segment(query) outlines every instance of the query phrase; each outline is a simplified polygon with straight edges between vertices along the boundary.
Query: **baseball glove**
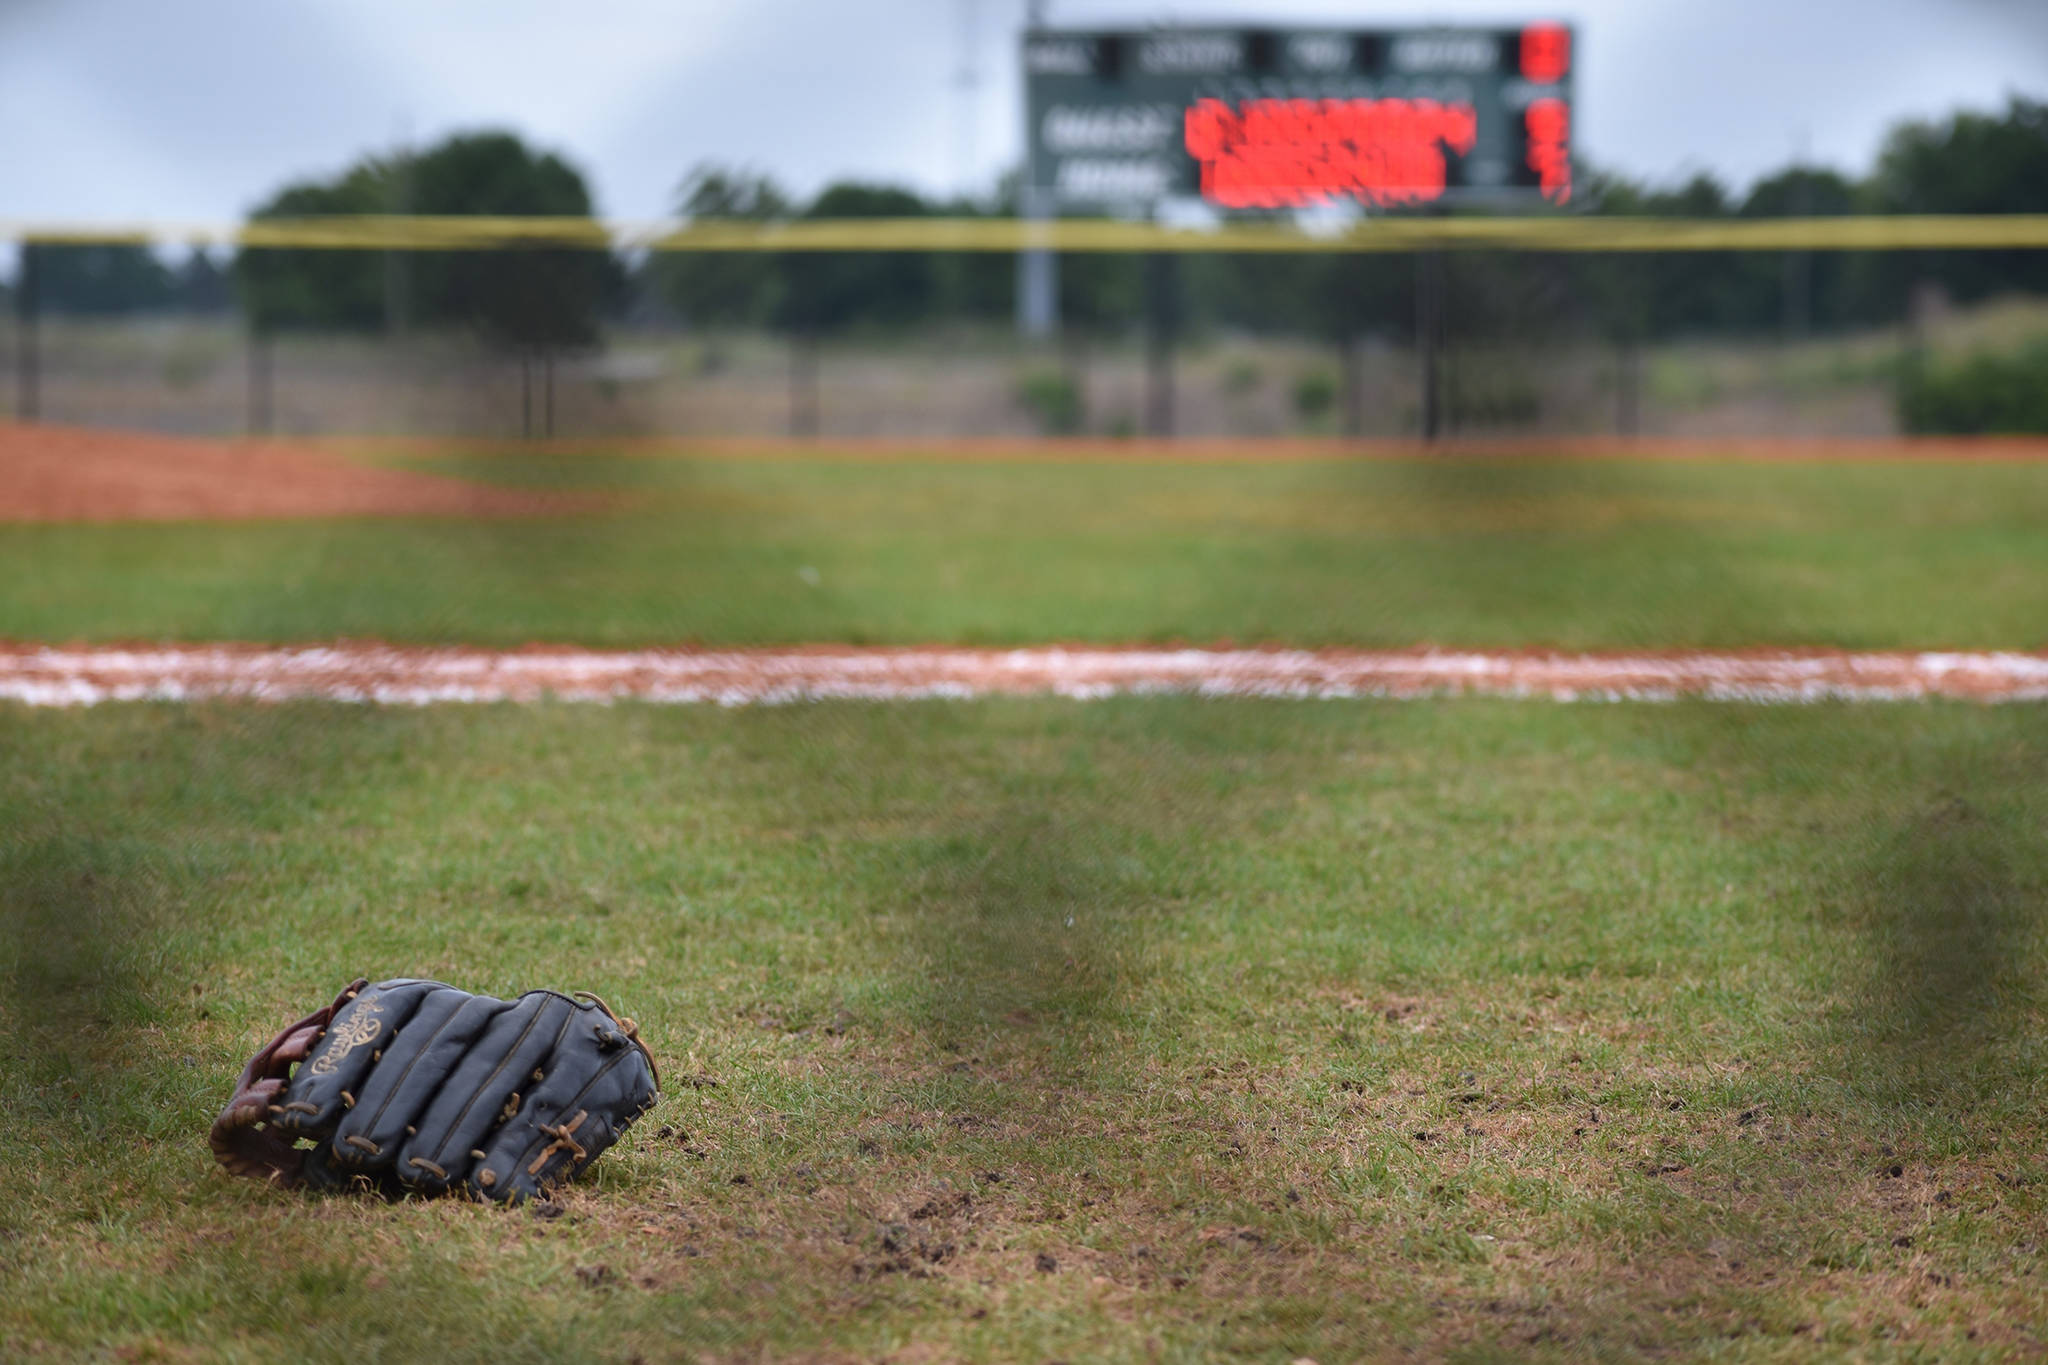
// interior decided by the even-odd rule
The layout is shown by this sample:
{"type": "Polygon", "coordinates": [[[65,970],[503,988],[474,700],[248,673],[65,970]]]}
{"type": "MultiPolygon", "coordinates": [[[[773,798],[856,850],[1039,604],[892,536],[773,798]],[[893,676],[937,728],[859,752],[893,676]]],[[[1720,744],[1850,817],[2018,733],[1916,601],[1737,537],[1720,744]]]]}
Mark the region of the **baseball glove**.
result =
{"type": "Polygon", "coordinates": [[[244,1069],[233,1098],[214,1123],[210,1139],[216,1157],[230,1172],[296,1186],[372,1188],[389,1195],[454,1191],[512,1203],[573,1179],[659,1098],[657,1068],[631,1020],[618,1017],[595,995],[532,991],[510,1001],[471,994],[432,980],[398,979],[372,984],[358,979],[330,1004],[281,1031],[244,1069]]]}

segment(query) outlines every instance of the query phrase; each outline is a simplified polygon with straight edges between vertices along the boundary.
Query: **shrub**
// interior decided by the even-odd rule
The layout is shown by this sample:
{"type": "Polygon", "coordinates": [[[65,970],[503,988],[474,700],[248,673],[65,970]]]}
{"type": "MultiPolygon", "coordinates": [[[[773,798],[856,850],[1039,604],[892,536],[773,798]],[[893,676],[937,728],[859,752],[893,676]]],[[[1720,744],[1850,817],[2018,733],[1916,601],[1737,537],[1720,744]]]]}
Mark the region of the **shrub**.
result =
{"type": "Polygon", "coordinates": [[[1224,372],[1222,386],[1225,394],[1234,398],[1245,397],[1256,391],[1263,383],[1263,375],[1257,364],[1250,360],[1240,359],[1231,362],[1224,372]]]}
{"type": "Polygon", "coordinates": [[[1901,426],[1910,433],[1947,434],[2048,433],[2048,339],[2043,339],[2014,354],[1977,354],[1951,363],[1909,363],[1902,376],[1898,401],[1901,426]]]}
{"type": "Polygon", "coordinates": [[[1020,381],[1017,393],[1018,401],[1036,420],[1042,433],[1049,435],[1073,434],[1082,428],[1084,413],[1079,388],[1070,377],[1057,371],[1041,371],[1027,375],[1020,381]]]}
{"type": "Polygon", "coordinates": [[[1317,370],[1302,375],[1294,385],[1293,400],[1297,414],[1306,421],[1314,422],[1326,416],[1334,405],[1337,391],[1336,381],[1327,371],[1317,370]]]}

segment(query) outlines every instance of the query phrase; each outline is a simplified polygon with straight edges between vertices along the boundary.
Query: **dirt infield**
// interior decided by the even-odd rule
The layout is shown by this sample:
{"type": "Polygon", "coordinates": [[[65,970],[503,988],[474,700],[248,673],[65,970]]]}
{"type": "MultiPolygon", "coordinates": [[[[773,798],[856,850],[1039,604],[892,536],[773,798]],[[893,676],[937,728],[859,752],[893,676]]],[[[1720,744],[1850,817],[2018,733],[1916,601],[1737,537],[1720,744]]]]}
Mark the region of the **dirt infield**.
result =
{"type": "Polygon", "coordinates": [[[1413,442],[1316,439],[1105,441],[1095,439],[841,440],[814,441],[622,438],[593,441],[518,442],[411,438],[334,438],[301,442],[201,439],[123,430],[0,423],[0,523],[254,520],[335,517],[517,518],[602,510],[615,500],[590,494],[504,488],[380,465],[378,459],[458,453],[590,454],[761,459],[1248,463],[1343,459],[1547,459],[1791,461],[2048,461],[2048,440],[2021,438],[1767,441],[1678,439],[1544,438],[1451,441],[1427,447],[1413,442]]]}
{"type": "Polygon", "coordinates": [[[425,474],[354,464],[332,452],[275,442],[201,440],[125,431],[0,423],[0,522],[94,522],[408,516],[483,518],[547,515],[579,510],[592,500],[498,488],[425,474]]]}
{"type": "Polygon", "coordinates": [[[1045,694],[1081,699],[1150,694],[1321,699],[1471,695],[1546,698],[1563,701],[1707,699],[1756,703],[1911,700],[1941,697],[1987,702],[2048,700],[2048,655],[2005,653],[1677,653],[1657,655],[1557,655],[1526,653],[1044,648],[1005,650],[946,648],[607,652],[536,649],[511,652],[345,644],[294,648],[232,646],[61,648],[30,645],[0,646],[0,699],[45,706],[90,705],[109,701],[235,699],[271,702],[310,699],[405,705],[539,701],[770,704],[832,699],[879,700],[1045,694]]]}
{"type": "Polygon", "coordinates": [[[1425,447],[1414,443],[1317,440],[1106,442],[1098,440],[830,441],[811,442],[629,438],[600,441],[509,442],[374,438],[306,442],[210,440],[109,429],[0,423],[0,523],[287,519],[325,517],[398,517],[494,518],[556,515],[602,509],[610,500],[584,494],[509,489],[351,460],[347,452],[392,456],[505,451],[563,455],[591,453],[746,458],[1241,462],[1335,459],[1441,458],[1831,460],[1871,459],[2028,461],[2048,458],[2048,442],[2035,439],[1805,441],[1546,439],[1467,441],[1425,447]]]}

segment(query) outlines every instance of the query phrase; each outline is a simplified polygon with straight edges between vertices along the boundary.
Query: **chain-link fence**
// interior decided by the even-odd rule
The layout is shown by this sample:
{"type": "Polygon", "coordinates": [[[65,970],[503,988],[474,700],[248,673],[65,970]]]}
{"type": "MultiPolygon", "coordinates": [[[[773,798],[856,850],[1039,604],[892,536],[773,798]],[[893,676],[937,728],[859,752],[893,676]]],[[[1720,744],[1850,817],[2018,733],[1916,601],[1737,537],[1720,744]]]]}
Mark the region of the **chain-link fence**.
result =
{"type": "Polygon", "coordinates": [[[1060,224],[1063,326],[1031,339],[1010,325],[1017,244],[1038,224],[806,223],[807,239],[751,225],[698,225],[618,253],[590,334],[523,340],[511,329],[408,319],[402,291],[434,268],[459,281],[464,260],[491,262],[477,287],[493,293],[622,236],[582,221],[576,246],[544,245],[494,219],[443,251],[418,251],[408,220],[382,220],[403,250],[365,249],[376,220],[250,244],[232,273],[199,256],[222,286],[123,310],[80,303],[81,253],[143,250],[141,245],[42,239],[24,250],[3,328],[10,373],[0,407],[14,419],[216,435],[956,439],[1058,436],[1226,439],[1666,436],[1879,437],[1926,427],[1997,430],[2016,420],[1928,399],[1930,376],[1979,390],[2019,387],[2048,330],[2048,305],[2030,294],[2048,232],[2036,219],[1837,219],[1739,225],[1599,220],[1441,220],[1386,220],[1338,243],[1274,228],[1236,229],[1197,242],[1140,224],[1060,224]],[[347,263],[358,295],[382,285],[349,327],[263,311],[260,288],[307,289],[289,273],[295,260],[328,273],[347,263]],[[675,301],[781,272],[774,285],[832,305],[782,310],[785,322],[692,318],[675,301]],[[2019,375],[1973,371],[2010,362],[2019,375]]]}

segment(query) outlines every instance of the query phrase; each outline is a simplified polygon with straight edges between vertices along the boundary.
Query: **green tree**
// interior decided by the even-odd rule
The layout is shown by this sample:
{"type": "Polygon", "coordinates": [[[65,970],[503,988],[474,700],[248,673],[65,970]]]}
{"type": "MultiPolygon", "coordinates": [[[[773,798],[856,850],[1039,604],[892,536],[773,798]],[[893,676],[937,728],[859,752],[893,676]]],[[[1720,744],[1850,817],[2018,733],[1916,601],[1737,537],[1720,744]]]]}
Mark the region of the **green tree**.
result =
{"type": "Polygon", "coordinates": [[[1309,253],[1301,254],[1259,253],[1239,255],[1199,255],[1189,258],[1186,273],[1191,318],[1246,330],[1304,336],[1339,344],[1365,334],[1406,335],[1413,329],[1413,264],[1406,256],[1377,254],[1309,253]]]}
{"type": "MultiPolygon", "coordinates": [[[[1126,331],[1141,321],[1145,304],[1143,259],[1135,255],[1112,253],[1061,253],[1057,259],[1057,299],[1062,326],[1085,336],[1097,336],[1126,331]]],[[[1200,303],[1206,299],[1206,286],[1198,271],[1183,272],[1191,302],[1200,303]]],[[[1206,315],[1206,309],[1194,308],[1194,315],[1206,315]]]]}
{"type": "MultiPolygon", "coordinates": [[[[238,254],[233,267],[240,304],[257,330],[298,329],[372,330],[384,323],[386,303],[381,261],[377,254],[350,250],[292,249],[245,249],[238,254]]],[[[389,163],[366,160],[330,182],[305,181],[289,185],[256,210],[252,219],[287,219],[375,213],[386,211],[386,177],[393,173],[389,163]]]]}
{"type": "MultiPolygon", "coordinates": [[[[789,252],[778,258],[783,284],[775,309],[775,322],[788,330],[813,334],[839,331],[856,325],[901,326],[928,318],[935,301],[935,268],[930,253],[898,252],[789,252]]],[[[846,182],[828,186],[804,209],[804,219],[920,218],[930,213],[927,204],[913,192],[895,187],[846,182]]]]}
{"type": "MultiPolygon", "coordinates": [[[[1869,188],[1870,205],[1876,212],[1909,214],[2048,213],[2048,104],[2013,97],[2002,115],[1962,111],[1941,121],[1908,121],[1893,128],[1882,149],[1869,188]]],[[[1898,253],[1881,260],[1873,286],[1895,310],[1915,279],[1939,281],[1956,299],[1971,300],[2006,291],[2048,292],[2048,253],[2012,251],[1898,253]]]]}
{"type": "MultiPolygon", "coordinates": [[[[741,327],[765,325],[776,313],[785,282],[777,260],[766,252],[705,253],[660,253],[650,264],[650,274],[662,295],[688,325],[741,327]]],[[[692,171],[678,191],[676,211],[682,219],[769,222],[787,219],[795,211],[792,202],[776,183],[766,175],[705,164],[692,171]]]]}
{"type": "MultiPolygon", "coordinates": [[[[1018,260],[1013,254],[984,252],[937,253],[933,258],[933,309],[936,315],[947,318],[1005,324],[1015,317],[1018,260]]],[[[933,205],[932,210],[942,216],[965,219],[980,218],[1009,218],[1015,215],[1014,199],[1006,204],[1000,195],[990,202],[962,198],[933,205]]]]}
{"type": "MultiPolygon", "coordinates": [[[[489,132],[448,138],[415,158],[362,160],[331,182],[302,182],[285,188],[255,212],[255,219],[383,213],[399,202],[421,215],[591,216],[592,200],[581,174],[555,154],[536,152],[511,134],[489,132]]],[[[468,327],[498,345],[561,349],[595,342],[600,319],[620,298],[623,276],[610,252],[582,249],[409,252],[407,279],[411,316],[426,325],[468,327]]],[[[239,253],[234,267],[241,304],[258,327],[368,329],[384,324],[387,314],[386,265],[382,252],[255,249],[239,253]]]]}
{"type": "MultiPolygon", "coordinates": [[[[1762,329],[1788,317],[1788,291],[1798,290],[1805,295],[1805,321],[1821,329],[1843,326],[1866,319],[1864,272],[1858,255],[1839,252],[1749,253],[1742,256],[1739,311],[1743,321],[1762,329]]],[[[1744,218],[1843,216],[1862,209],[1862,188],[1834,170],[1794,165],[1756,182],[1737,212],[1744,218]]]]}
{"type": "Polygon", "coordinates": [[[1910,121],[1897,125],[1886,138],[1872,181],[1878,211],[1902,213],[2015,213],[2048,211],[2048,105],[2014,97],[2002,116],[1964,111],[1938,122],[1910,121]]]}
{"type": "Polygon", "coordinates": [[[51,313],[102,316],[162,311],[175,305],[177,290],[171,272],[146,246],[123,244],[60,245],[44,244],[35,247],[39,307],[51,313]]]}
{"type": "MultiPolygon", "coordinates": [[[[470,326],[493,341],[512,346],[556,348],[586,346],[597,340],[600,318],[620,300],[624,278],[610,252],[571,248],[478,252],[425,253],[416,257],[413,272],[416,306],[421,316],[470,326]]],[[[590,218],[594,206],[582,175],[555,154],[534,152],[509,133],[483,133],[448,138],[406,166],[411,211],[425,215],[473,215],[590,218]]]]}
{"type": "MultiPolygon", "coordinates": [[[[1647,288],[1647,322],[1651,335],[1664,336],[1693,331],[1720,331],[1755,323],[1758,319],[1748,315],[1754,304],[1741,287],[1745,269],[1741,254],[1729,252],[1677,252],[1649,257],[1647,271],[1637,272],[1647,288]]],[[[1732,217],[1735,207],[1729,189],[1717,178],[1703,171],[1673,189],[1636,192],[1619,186],[1607,211],[1633,212],[1648,216],[1705,219],[1732,217]]]]}

